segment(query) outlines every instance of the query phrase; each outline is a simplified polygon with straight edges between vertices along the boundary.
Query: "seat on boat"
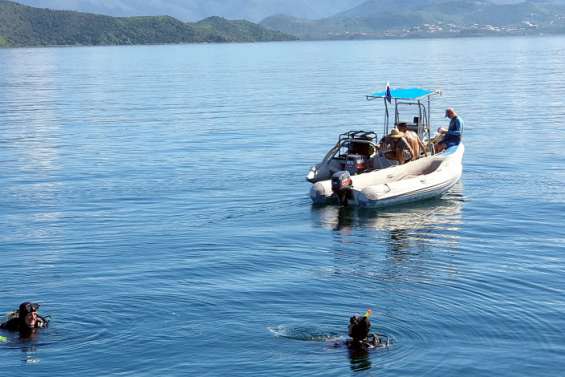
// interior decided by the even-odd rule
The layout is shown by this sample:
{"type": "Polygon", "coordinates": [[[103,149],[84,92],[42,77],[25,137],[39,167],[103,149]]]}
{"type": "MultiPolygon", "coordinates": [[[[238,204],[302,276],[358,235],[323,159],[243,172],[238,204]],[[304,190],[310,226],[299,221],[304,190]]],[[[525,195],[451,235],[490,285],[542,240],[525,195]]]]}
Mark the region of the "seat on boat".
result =
{"type": "Polygon", "coordinates": [[[363,142],[351,141],[349,148],[349,153],[347,154],[358,154],[363,156],[370,157],[376,152],[374,146],[366,142],[363,142]]]}
{"type": "Polygon", "coordinates": [[[418,133],[419,124],[420,122],[420,118],[417,116],[416,115],[413,119],[413,121],[411,122],[405,121],[407,122],[402,121],[398,121],[395,125],[397,128],[399,124],[405,124],[407,129],[414,132],[418,133]]]}

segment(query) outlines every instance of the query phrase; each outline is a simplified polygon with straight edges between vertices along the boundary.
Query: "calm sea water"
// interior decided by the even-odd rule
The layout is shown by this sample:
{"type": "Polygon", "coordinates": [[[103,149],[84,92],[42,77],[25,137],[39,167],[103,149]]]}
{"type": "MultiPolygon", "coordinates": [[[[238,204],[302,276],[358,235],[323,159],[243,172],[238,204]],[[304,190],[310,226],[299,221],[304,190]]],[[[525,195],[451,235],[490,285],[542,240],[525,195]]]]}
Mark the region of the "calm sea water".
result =
{"type": "Polygon", "coordinates": [[[0,247],[1,265],[0,311],[7,312],[28,298],[42,303],[42,311],[52,316],[51,326],[32,341],[22,341],[11,335],[0,345],[1,375],[58,376],[350,376],[557,376],[565,370],[565,138],[565,37],[472,39],[74,48],[0,49],[0,247]],[[381,134],[382,103],[364,101],[364,95],[383,87],[388,80],[394,86],[420,86],[442,89],[445,94],[433,101],[433,127],[444,125],[443,108],[453,106],[465,120],[465,153],[463,181],[442,199],[375,212],[311,207],[305,173],[335,143],[338,133],[353,129],[374,129],[381,134]],[[374,308],[373,328],[395,339],[391,348],[357,358],[326,340],[346,335],[349,315],[374,308]]]}

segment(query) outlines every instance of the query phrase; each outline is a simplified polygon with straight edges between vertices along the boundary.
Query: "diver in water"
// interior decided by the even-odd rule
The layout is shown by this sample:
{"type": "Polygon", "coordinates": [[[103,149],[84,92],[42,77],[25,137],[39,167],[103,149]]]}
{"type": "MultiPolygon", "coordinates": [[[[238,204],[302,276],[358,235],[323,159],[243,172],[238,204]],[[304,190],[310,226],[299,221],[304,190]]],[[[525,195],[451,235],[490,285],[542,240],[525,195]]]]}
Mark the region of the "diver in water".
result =
{"type": "Polygon", "coordinates": [[[21,337],[26,338],[31,337],[38,328],[47,328],[49,320],[45,317],[38,314],[37,311],[39,307],[38,303],[25,302],[19,305],[19,309],[9,314],[7,321],[0,324],[0,329],[11,331],[19,331],[21,337]]]}
{"type": "Polygon", "coordinates": [[[348,329],[348,335],[352,338],[347,340],[346,344],[349,349],[352,350],[366,351],[373,348],[381,347],[385,347],[389,345],[388,337],[383,335],[370,333],[371,324],[369,319],[372,314],[372,310],[368,309],[366,313],[362,316],[352,316],[350,319],[348,329]]]}
{"type": "Polygon", "coordinates": [[[366,313],[362,316],[355,315],[350,318],[348,329],[348,334],[351,338],[346,341],[346,347],[347,345],[352,370],[357,371],[366,370],[371,368],[371,363],[369,353],[372,349],[388,347],[390,343],[389,339],[387,336],[380,334],[375,334],[370,332],[371,324],[369,319],[372,314],[372,310],[368,309],[366,313]]]}

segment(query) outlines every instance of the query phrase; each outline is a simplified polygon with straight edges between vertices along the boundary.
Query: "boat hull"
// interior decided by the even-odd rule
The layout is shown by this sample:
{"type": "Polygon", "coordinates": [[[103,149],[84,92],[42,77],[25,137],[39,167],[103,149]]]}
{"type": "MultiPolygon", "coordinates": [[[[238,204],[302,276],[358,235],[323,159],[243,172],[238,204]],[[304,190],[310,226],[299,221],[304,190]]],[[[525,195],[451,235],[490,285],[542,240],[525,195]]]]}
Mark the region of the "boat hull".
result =
{"type": "MultiPolygon", "coordinates": [[[[453,187],[458,181],[462,174],[462,160],[464,152],[464,146],[462,143],[450,148],[444,152],[430,157],[425,157],[409,163],[380,170],[361,174],[352,177],[353,185],[352,191],[354,200],[347,204],[361,207],[374,208],[381,208],[428,199],[440,196],[453,187]]],[[[314,184],[310,191],[310,196],[314,204],[330,204],[337,202],[331,190],[331,181],[322,181],[314,184]]]]}

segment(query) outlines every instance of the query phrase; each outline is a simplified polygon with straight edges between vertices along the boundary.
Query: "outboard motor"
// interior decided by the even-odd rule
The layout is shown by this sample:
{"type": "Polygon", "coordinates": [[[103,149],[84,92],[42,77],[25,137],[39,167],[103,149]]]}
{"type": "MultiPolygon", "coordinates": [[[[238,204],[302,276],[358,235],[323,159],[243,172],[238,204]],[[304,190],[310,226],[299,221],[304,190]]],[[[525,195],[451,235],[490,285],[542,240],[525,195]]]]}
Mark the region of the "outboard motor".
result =
{"type": "Polygon", "coordinates": [[[352,185],[352,180],[349,171],[338,171],[332,175],[331,182],[332,180],[332,191],[336,197],[340,205],[347,206],[349,200],[353,200],[352,185]]]}
{"type": "Polygon", "coordinates": [[[357,174],[362,172],[367,169],[367,158],[359,154],[349,154],[346,158],[345,169],[351,174],[357,174]]]}

